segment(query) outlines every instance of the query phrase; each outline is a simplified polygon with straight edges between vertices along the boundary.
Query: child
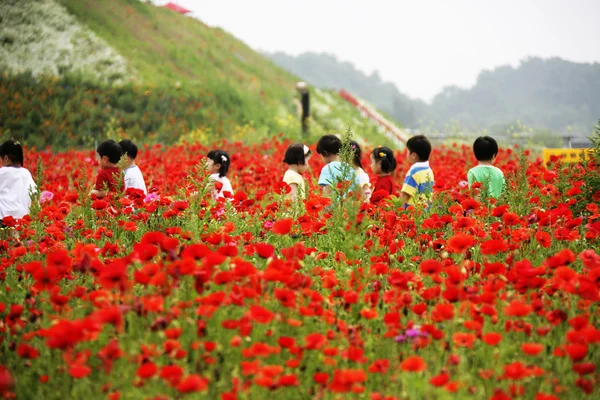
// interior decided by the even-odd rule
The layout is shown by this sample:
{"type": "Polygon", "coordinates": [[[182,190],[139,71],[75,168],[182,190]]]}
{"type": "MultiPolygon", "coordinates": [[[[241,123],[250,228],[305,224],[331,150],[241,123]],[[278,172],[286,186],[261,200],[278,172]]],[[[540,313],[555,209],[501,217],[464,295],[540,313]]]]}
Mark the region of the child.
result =
{"type": "Polygon", "coordinates": [[[473,145],[473,151],[475,156],[479,163],[468,171],[468,180],[469,188],[476,182],[481,183],[489,196],[496,198],[500,197],[504,187],[505,181],[503,172],[498,168],[493,165],[496,159],[498,152],[498,145],[495,139],[488,136],[484,136],[476,139],[473,145]]]}
{"type": "Polygon", "coordinates": [[[233,197],[233,190],[230,182],[226,175],[230,165],[230,157],[227,152],[220,150],[213,150],[208,153],[207,157],[208,159],[207,168],[210,174],[210,179],[214,186],[212,190],[212,195],[213,199],[224,198],[229,198],[233,197]]]}
{"type": "Polygon", "coordinates": [[[141,170],[136,164],[136,159],[138,152],[137,146],[130,140],[125,139],[118,143],[122,150],[123,154],[127,156],[128,166],[124,170],[124,177],[125,191],[129,188],[141,189],[147,195],[147,189],[141,170]]]}
{"type": "Polygon", "coordinates": [[[2,162],[2,168],[0,168],[0,225],[2,219],[9,216],[19,220],[29,213],[31,202],[30,192],[36,189],[36,185],[29,171],[23,167],[23,149],[19,142],[9,140],[0,145],[0,155],[2,162]]]}
{"type": "Polygon", "coordinates": [[[386,197],[395,194],[396,190],[396,185],[392,175],[393,172],[396,168],[397,163],[392,150],[386,147],[376,147],[371,154],[371,166],[373,173],[377,174],[378,178],[374,188],[374,193],[381,191],[385,192],[386,197]]]}
{"type": "Polygon", "coordinates": [[[288,195],[289,198],[294,199],[298,196],[302,199],[306,198],[307,190],[305,181],[301,174],[309,170],[308,161],[311,155],[310,149],[306,146],[302,144],[291,144],[286,151],[283,162],[287,164],[288,168],[283,177],[283,181],[291,187],[291,191],[288,195]]]}
{"type": "Polygon", "coordinates": [[[321,137],[317,144],[317,153],[320,154],[326,165],[322,168],[318,183],[323,189],[323,193],[326,195],[333,193],[333,188],[339,181],[351,181],[351,185],[355,186],[359,184],[358,178],[357,174],[353,172],[352,167],[344,164],[340,162],[339,153],[342,147],[342,142],[337,136],[329,134],[321,137]],[[344,170],[348,168],[349,172],[344,170]]]}
{"type": "Polygon", "coordinates": [[[107,140],[99,144],[97,149],[97,153],[99,157],[99,162],[100,170],[98,174],[94,188],[90,193],[90,195],[96,195],[97,198],[103,198],[110,192],[115,192],[117,188],[117,183],[120,173],[117,165],[122,155],[122,150],[118,143],[113,140],[107,140]]]}
{"type": "Polygon", "coordinates": [[[430,197],[433,193],[434,179],[434,175],[429,165],[429,158],[431,151],[431,144],[425,136],[421,135],[411,137],[407,142],[406,146],[408,150],[408,161],[412,164],[406,175],[401,191],[400,197],[405,208],[419,204],[427,205],[430,197]]]}
{"type": "Polygon", "coordinates": [[[372,193],[369,175],[363,169],[361,160],[362,156],[362,151],[358,143],[354,140],[349,142],[354,156],[353,159],[353,166],[358,177],[359,184],[361,191],[362,199],[368,202],[372,193]]]}

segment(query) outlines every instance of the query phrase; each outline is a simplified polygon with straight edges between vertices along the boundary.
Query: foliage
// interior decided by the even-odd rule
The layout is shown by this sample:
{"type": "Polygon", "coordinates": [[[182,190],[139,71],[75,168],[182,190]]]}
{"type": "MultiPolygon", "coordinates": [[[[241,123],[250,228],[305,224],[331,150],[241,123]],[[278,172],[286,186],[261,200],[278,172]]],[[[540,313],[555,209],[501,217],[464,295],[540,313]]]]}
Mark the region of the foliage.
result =
{"type": "Polygon", "coordinates": [[[30,72],[34,75],[53,75],[85,73],[100,81],[114,83],[120,83],[133,80],[133,75],[124,58],[108,46],[106,42],[84,27],[79,22],[54,0],[5,0],[0,5],[0,18],[2,22],[2,29],[0,33],[0,66],[2,70],[17,73],[30,72]]]}
{"type": "MultiPolygon", "coordinates": [[[[3,3],[3,15],[22,13],[29,25],[38,25],[53,30],[59,26],[73,25],[66,33],[78,32],[103,42],[89,42],[87,47],[78,42],[74,45],[77,54],[93,53],[94,49],[104,46],[99,52],[116,51],[125,57],[132,78],[117,85],[97,73],[100,69],[86,58],[75,56],[61,58],[63,66],[58,77],[46,75],[41,72],[55,72],[51,67],[16,74],[10,68],[0,76],[0,133],[19,139],[31,147],[62,149],[70,147],[89,147],[116,132],[118,136],[126,136],[140,143],[171,143],[224,138],[232,140],[256,141],[285,132],[288,137],[303,141],[296,106],[295,78],[223,31],[165,9],[136,1],[110,0],[100,2],[62,0],[62,4],[71,12],[71,16],[55,1],[45,0],[42,8],[45,12],[26,13],[30,3],[22,9],[15,3],[3,3]],[[56,21],[61,18],[65,20],[60,25],[56,21]]],[[[326,92],[314,93],[312,104],[314,110],[311,131],[313,136],[345,129],[346,121],[354,123],[358,138],[378,141],[383,137],[374,126],[336,96],[326,92]]],[[[12,42],[13,55],[21,66],[34,65],[37,56],[43,57],[44,45],[52,52],[52,45],[43,43],[43,37],[34,35],[36,46],[32,51],[22,51],[24,44],[12,42]]],[[[13,24],[21,30],[30,29],[18,24],[13,24]]]]}

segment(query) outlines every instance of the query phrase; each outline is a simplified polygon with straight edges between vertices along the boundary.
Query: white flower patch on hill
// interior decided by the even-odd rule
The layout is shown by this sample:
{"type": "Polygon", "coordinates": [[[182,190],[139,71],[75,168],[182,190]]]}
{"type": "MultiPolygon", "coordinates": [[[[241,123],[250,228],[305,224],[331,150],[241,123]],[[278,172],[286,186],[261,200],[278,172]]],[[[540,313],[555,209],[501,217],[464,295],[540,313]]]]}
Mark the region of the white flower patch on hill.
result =
{"type": "Polygon", "coordinates": [[[132,71],[128,67],[125,59],[121,56],[104,41],[82,25],[61,5],[54,0],[1,0],[0,5],[0,68],[4,71],[18,73],[30,71],[34,75],[60,75],[70,72],[82,73],[105,82],[119,83],[133,79],[132,71]]]}

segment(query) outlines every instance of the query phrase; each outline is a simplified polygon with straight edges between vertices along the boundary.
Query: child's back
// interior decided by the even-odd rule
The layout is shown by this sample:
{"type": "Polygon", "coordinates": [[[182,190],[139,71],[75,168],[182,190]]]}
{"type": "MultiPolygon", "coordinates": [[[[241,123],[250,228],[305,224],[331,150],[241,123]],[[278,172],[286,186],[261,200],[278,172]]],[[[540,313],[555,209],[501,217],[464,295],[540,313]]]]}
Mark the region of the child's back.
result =
{"type": "Polygon", "coordinates": [[[372,193],[370,179],[369,175],[364,171],[362,164],[362,150],[358,142],[351,140],[350,143],[351,150],[353,154],[353,166],[358,177],[359,187],[361,191],[363,200],[368,202],[372,193]]]}
{"type": "Polygon", "coordinates": [[[210,150],[207,156],[208,161],[207,166],[210,177],[211,185],[214,185],[211,192],[213,199],[226,198],[232,199],[234,192],[232,186],[226,175],[229,169],[231,160],[229,154],[222,150],[210,150]]]}
{"type": "Polygon", "coordinates": [[[434,174],[429,164],[429,158],[431,151],[431,145],[426,137],[422,135],[411,137],[407,142],[408,158],[412,165],[406,175],[401,191],[401,195],[405,202],[405,207],[419,204],[427,206],[433,193],[434,181],[434,174]]]}
{"type": "Polygon", "coordinates": [[[302,175],[302,174],[308,170],[308,161],[311,156],[311,152],[308,147],[300,143],[296,143],[289,146],[285,154],[283,162],[289,166],[283,177],[283,182],[290,186],[291,190],[288,196],[292,199],[298,197],[302,199],[306,198],[307,192],[306,182],[302,175]]]}
{"type": "Polygon", "coordinates": [[[33,190],[37,187],[30,173],[26,168],[20,167],[12,167],[9,166],[0,168],[0,219],[10,215],[17,220],[28,214],[31,203],[30,190],[33,190]]]}
{"type": "Polygon", "coordinates": [[[500,197],[505,185],[505,180],[503,172],[498,168],[492,165],[496,159],[498,152],[498,146],[496,141],[492,137],[484,136],[476,139],[473,146],[473,150],[476,158],[480,164],[468,170],[468,182],[470,188],[476,182],[481,183],[489,196],[496,198],[500,197]]]}
{"type": "Polygon", "coordinates": [[[98,155],[100,169],[97,176],[94,188],[90,193],[90,195],[94,195],[98,198],[103,198],[110,192],[116,192],[118,185],[118,181],[120,178],[120,172],[117,163],[119,162],[122,155],[122,150],[119,144],[113,140],[106,140],[99,144],[96,151],[98,155]]]}
{"type": "Polygon", "coordinates": [[[413,164],[406,175],[402,188],[402,192],[410,194],[410,198],[407,203],[408,205],[427,204],[433,192],[434,181],[434,174],[429,164],[429,161],[420,161],[413,164]]]}
{"type": "Polygon", "coordinates": [[[359,177],[351,166],[340,161],[332,161],[324,166],[319,177],[318,184],[323,187],[334,186],[341,181],[350,181],[352,186],[359,185],[359,177]]]}
{"type": "Polygon", "coordinates": [[[123,172],[124,176],[125,189],[133,188],[142,190],[147,195],[147,188],[144,180],[143,175],[140,169],[137,165],[126,167],[123,172]]]}
{"type": "Polygon", "coordinates": [[[6,141],[0,148],[0,157],[2,157],[2,168],[0,168],[0,220],[6,217],[11,216],[16,219],[22,218],[29,213],[31,202],[30,191],[35,190],[36,185],[30,173],[26,168],[22,167],[23,158],[21,145],[12,141],[6,141]]]}
{"type": "Polygon", "coordinates": [[[505,180],[502,170],[492,165],[478,165],[468,170],[468,182],[470,187],[477,182],[481,183],[483,187],[485,187],[490,197],[499,198],[504,188],[505,180]]]}
{"type": "Polygon", "coordinates": [[[131,188],[140,189],[147,195],[147,190],[144,178],[140,168],[137,166],[136,161],[138,150],[137,146],[130,140],[125,139],[118,143],[121,148],[123,153],[127,157],[128,165],[124,170],[124,178],[125,190],[131,188]]]}
{"type": "Polygon", "coordinates": [[[339,153],[342,147],[342,143],[340,139],[334,135],[324,135],[319,141],[317,145],[317,153],[320,154],[326,164],[321,171],[318,182],[319,186],[323,187],[324,194],[328,195],[332,193],[337,184],[345,182],[349,183],[349,191],[359,186],[359,178],[351,165],[341,162],[339,158],[339,153]]]}

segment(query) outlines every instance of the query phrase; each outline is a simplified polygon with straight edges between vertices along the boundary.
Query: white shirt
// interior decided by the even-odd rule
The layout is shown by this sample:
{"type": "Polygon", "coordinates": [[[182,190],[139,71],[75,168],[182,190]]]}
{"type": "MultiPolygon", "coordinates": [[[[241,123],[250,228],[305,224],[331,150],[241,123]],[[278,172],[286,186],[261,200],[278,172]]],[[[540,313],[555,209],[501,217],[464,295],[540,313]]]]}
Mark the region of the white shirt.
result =
{"type": "Polygon", "coordinates": [[[20,167],[2,167],[0,170],[0,219],[9,216],[19,220],[29,213],[31,203],[30,190],[35,190],[36,186],[30,173],[26,168],[20,167]]]}
{"type": "Polygon", "coordinates": [[[125,190],[132,188],[139,189],[143,190],[144,194],[147,194],[147,190],[143,176],[141,171],[137,165],[129,167],[124,170],[124,180],[125,190]]]}
{"type": "Polygon", "coordinates": [[[369,200],[371,195],[371,188],[369,175],[361,168],[358,168],[356,171],[357,177],[358,175],[359,183],[360,187],[364,194],[365,194],[366,200],[369,200]]]}
{"type": "Polygon", "coordinates": [[[215,173],[210,175],[210,180],[214,182],[219,182],[223,185],[221,190],[219,192],[216,188],[212,190],[212,195],[214,199],[225,197],[223,192],[230,192],[232,196],[234,194],[233,189],[229,180],[226,176],[222,177],[220,177],[218,173],[215,173]]]}

